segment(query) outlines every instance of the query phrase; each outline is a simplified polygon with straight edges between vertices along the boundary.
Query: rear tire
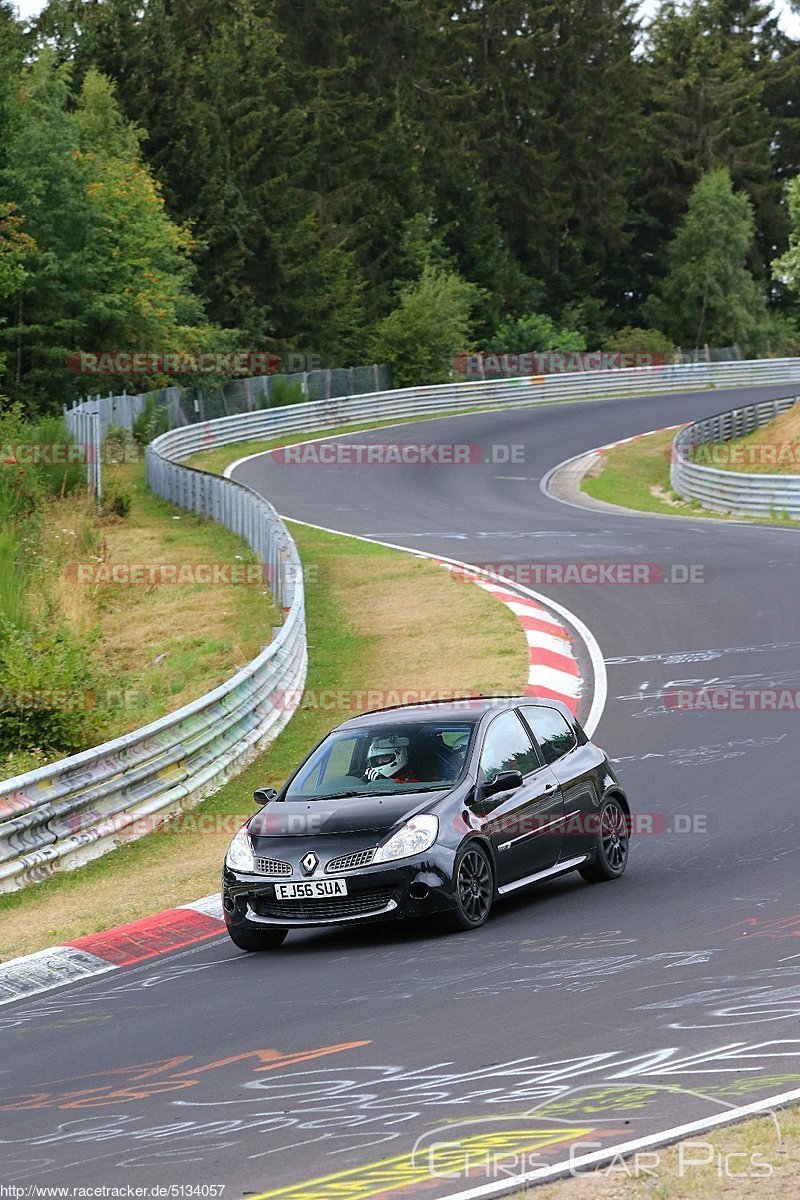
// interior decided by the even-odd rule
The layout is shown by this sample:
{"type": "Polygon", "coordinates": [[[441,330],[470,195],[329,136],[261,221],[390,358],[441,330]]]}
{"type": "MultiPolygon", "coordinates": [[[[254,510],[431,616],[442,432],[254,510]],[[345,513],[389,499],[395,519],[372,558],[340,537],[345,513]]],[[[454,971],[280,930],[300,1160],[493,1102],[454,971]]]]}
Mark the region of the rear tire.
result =
{"type": "Polygon", "coordinates": [[[623,873],[627,864],[629,849],[630,818],[620,800],[612,795],[603,804],[599,813],[599,830],[596,841],[595,859],[590,863],[580,868],[579,872],[583,879],[591,883],[604,882],[619,878],[623,873]]]}
{"type": "Polygon", "coordinates": [[[288,929],[275,927],[266,928],[262,930],[250,930],[239,927],[234,929],[228,927],[228,936],[239,949],[249,952],[260,952],[275,949],[282,945],[288,934],[288,929]]]}
{"type": "Polygon", "coordinates": [[[449,928],[464,931],[476,929],[485,923],[490,913],[494,898],[494,879],[490,859],[484,847],[478,842],[473,840],[462,849],[457,857],[454,873],[454,888],[457,907],[449,916],[449,928]]]}

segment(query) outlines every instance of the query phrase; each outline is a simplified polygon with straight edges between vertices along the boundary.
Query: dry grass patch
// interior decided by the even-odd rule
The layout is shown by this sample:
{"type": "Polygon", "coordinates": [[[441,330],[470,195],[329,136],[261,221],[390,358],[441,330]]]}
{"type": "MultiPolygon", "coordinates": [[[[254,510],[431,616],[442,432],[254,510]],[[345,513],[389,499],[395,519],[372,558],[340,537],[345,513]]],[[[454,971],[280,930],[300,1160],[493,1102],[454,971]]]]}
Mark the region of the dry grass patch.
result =
{"type": "Polygon", "coordinates": [[[528,1197],[532,1200],[755,1200],[789,1200],[800,1196],[800,1111],[797,1107],[776,1111],[778,1131],[772,1117],[759,1118],[704,1134],[674,1146],[641,1153],[638,1169],[636,1160],[618,1161],[595,1172],[517,1193],[514,1200],[528,1197]],[[690,1165],[698,1160],[704,1165],[690,1165]]]}
{"type": "Polygon", "coordinates": [[[193,700],[218,685],[255,656],[268,643],[278,616],[266,583],[231,585],[208,583],[169,584],[80,583],[74,572],[78,565],[102,568],[130,564],[206,564],[239,566],[257,559],[240,539],[222,527],[175,508],[155,498],[147,488],[141,462],[107,469],[106,488],[111,493],[124,493],[132,501],[128,516],[100,516],[83,495],[54,504],[44,514],[42,530],[43,555],[38,581],[41,591],[87,640],[87,651],[106,684],[112,710],[97,733],[105,739],[127,732],[193,700]]]}
{"type": "MultiPolygon", "coordinates": [[[[722,462],[710,457],[707,466],[749,474],[757,473],[790,475],[800,473],[800,403],[748,435],[722,444],[726,453],[720,454],[722,462]]],[[[701,457],[697,461],[706,466],[706,460],[701,457]]]]}

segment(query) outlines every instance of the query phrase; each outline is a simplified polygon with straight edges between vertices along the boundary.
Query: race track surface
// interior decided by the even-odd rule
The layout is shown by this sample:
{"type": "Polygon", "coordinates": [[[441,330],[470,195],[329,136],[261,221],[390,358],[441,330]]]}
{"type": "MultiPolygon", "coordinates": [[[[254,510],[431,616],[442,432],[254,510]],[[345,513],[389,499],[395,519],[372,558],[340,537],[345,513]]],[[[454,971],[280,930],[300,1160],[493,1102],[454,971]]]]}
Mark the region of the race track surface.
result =
{"type": "Polygon", "coordinates": [[[798,797],[799,711],[768,708],[770,694],[800,689],[800,542],[796,531],[570,508],[542,494],[539,480],[557,462],[607,442],[792,390],[772,388],[481,413],[349,436],[356,442],[469,443],[502,460],[495,447],[522,446],[522,461],[433,467],[287,465],[266,456],[239,465],[234,477],[262,492],[288,517],[479,564],[644,563],[701,568],[702,582],[538,586],[589,624],[606,659],[610,691],[596,739],[616,761],[637,814],[652,814],[654,833],[637,832],[624,879],[593,889],[572,875],[498,905],[489,923],[478,932],[448,937],[398,926],[379,931],[293,933],[278,953],[245,956],[223,938],[0,1010],[3,1049],[0,1085],[0,1181],[21,1186],[225,1185],[224,1199],[269,1192],[289,1198],[444,1197],[543,1163],[564,1161],[576,1142],[608,1147],[800,1086],[800,895],[798,797]],[[675,711],[664,696],[713,684],[752,689],[763,711],[675,711]]]}

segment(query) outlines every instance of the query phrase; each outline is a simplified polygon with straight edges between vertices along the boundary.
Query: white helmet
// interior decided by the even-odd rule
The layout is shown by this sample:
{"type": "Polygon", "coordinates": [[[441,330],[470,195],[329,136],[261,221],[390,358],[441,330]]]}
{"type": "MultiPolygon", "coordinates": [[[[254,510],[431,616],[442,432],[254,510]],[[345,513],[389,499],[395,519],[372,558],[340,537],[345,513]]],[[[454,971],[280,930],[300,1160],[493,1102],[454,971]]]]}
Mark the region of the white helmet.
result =
{"type": "Polygon", "coordinates": [[[381,777],[388,778],[398,773],[408,762],[409,738],[392,735],[374,738],[368,750],[365,777],[367,781],[372,782],[381,777]]]}

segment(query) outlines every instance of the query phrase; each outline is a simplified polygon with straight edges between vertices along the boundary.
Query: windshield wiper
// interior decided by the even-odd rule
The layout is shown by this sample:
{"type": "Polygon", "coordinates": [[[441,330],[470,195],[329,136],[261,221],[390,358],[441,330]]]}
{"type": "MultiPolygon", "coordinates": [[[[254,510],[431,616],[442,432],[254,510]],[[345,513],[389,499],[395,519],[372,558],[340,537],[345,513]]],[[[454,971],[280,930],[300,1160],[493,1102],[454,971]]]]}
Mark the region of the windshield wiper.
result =
{"type": "Polygon", "coordinates": [[[319,800],[328,799],[349,798],[357,796],[367,795],[372,794],[356,790],[334,793],[326,793],[314,795],[313,797],[296,797],[299,799],[310,799],[319,800]]]}

